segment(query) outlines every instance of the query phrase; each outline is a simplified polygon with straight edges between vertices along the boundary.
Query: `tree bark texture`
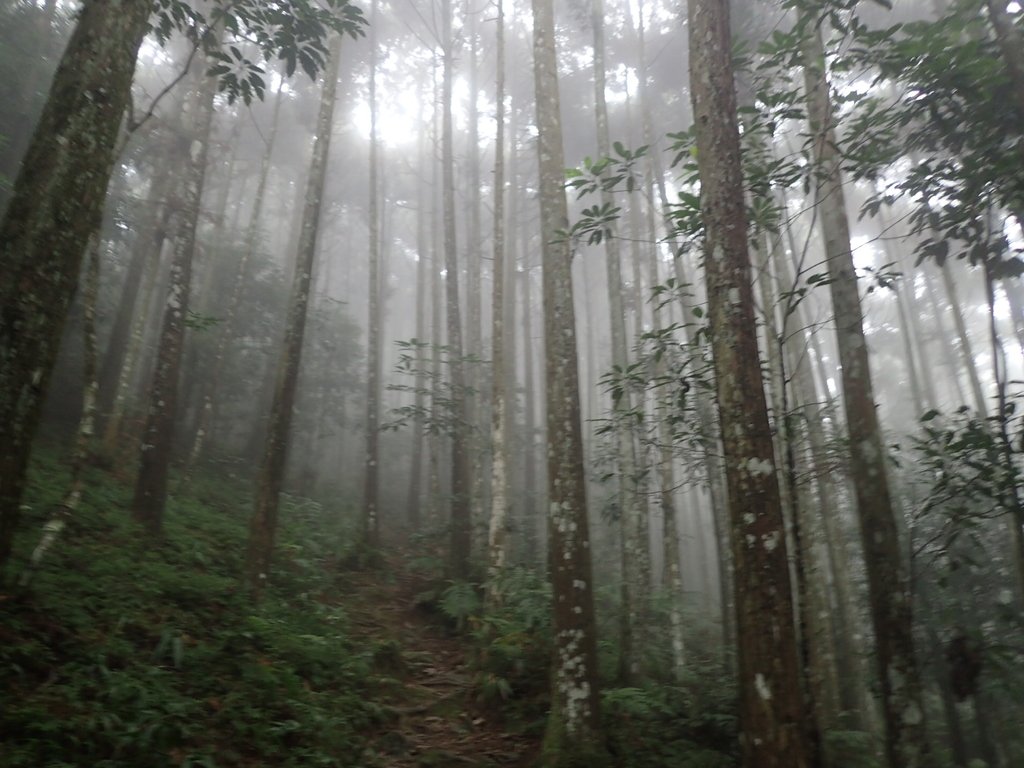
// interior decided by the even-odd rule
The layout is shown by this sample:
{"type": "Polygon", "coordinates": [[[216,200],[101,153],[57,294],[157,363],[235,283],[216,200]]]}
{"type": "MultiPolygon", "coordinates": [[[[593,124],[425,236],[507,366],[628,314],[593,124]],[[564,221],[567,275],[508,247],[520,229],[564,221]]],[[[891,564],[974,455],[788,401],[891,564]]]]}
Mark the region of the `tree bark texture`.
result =
{"type": "Polygon", "coordinates": [[[756,339],[736,101],[732,71],[729,14],[727,0],[695,0],[689,4],[690,76],[701,187],[701,207],[705,230],[705,266],[712,346],[728,488],[736,604],[742,761],[745,768],[801,768],[811,764],[803,723],[804,711],[785,536],[773,448],[756,339]]]}
{"type": "Polygon", "coordinates": [[[54,363],[62,329],[75,289],[89,236],[99,227],[120,122],[127,106],[138,50],[147,30],[150,4],[129,0],[95,0],[85,5],[59,66],[44,109],[16,179],[0,232],[0,333],[0,491],[0,576],[8,559],[18,518],[31,444],[54,363]]]}
{"type": "Polygon", "coordinates": [[[554,644],[551,709],[545,734],[543,764],[548,768],[589,763],[597,766],[605,756],[600,728],[593,586],[585,489],[576,338],[569,241],[557,234],[567,227],[568,214],[563,181],[564,164],[552,0],[533,0],[533,46],[544,286],[544,319],[547,372],[547,430],[549,559],[554,601],[553,629],[554,644]]]}

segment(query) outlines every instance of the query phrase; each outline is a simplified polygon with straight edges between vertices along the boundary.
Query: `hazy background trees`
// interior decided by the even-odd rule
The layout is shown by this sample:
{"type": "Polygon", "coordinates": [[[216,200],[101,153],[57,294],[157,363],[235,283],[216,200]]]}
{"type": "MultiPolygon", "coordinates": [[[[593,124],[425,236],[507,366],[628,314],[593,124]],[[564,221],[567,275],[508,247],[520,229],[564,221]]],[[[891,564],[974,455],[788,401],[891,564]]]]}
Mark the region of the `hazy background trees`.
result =
{"type": "MultiPolygon", "coordinates": [[[[272,531],[279,494],[319,500],[362,536],[368,554],[414,543],[454,583],[485,583],[499,605],[520,568],[552,577],[557,597],[583,588],[594,596],[595,628],[578,605],[612,712],[622,690],[685,690],[690,711],[710,708],[739,671],[742,730],[792,728],[808,706],[824,763],[841,766],[853,750],[899,765],[948,764],[1020,761],[1021,622],[1024,582],[1018,399],[1024,347],[1021,84],[1014,40],[1024,22],[1019,4],[869,6],[732,4],[741,154],[694,130],[699,29],[678,3],[572,0],[552,7],[554,69],[533,82],[536,10],[523,2],[377,0],[369,39],[278,60],[228,32],[220,43],[170,29],[140,42],[130,100],[138,126],[122,121],[123,103],[106,115],[112,179],[88,219],[97,221],[98,291],[89,299],[83,236],[60,270],[63,298],[47,307],[46,343],[25,334],[13,312],[36,281],[14,270],[17,228],[39,211],[35,196],[18,203],[15,182],[64,44],[79,21],[77,3],[12,0],[0,5],[0,98],[0,208],[5,208],[1,328],[18,355],[3,358],[2,414],[25,409],[6,378],[18,368],[30,399],[47,395],[40,439],[69,447],[94,378],[98,405],[90,459],[133,482],[139,457],[165,474],[139,473],[136,512],[155,533],[160,505],[198,468],[261,482],[248,581],[273,580],[272,531]],[[561,499],[573,518],[553,516],[555,526],[588,527],[592,577],[548,558],[548,509],[561,499]],[[563,160],[544,155],[538,95],[557,78],[563,160]],[[562,474],[576,450],[549,429],[577,396],[584,478],[562,474]],[[720,274],[715,244],[725,231],[751,256],[720,274]],[[544,313],[571,297],[572,307],[575,353],[544,313]],[[751,646],[773,620],[785,655],[751,646]],[[712,185],[733,161],[724,221],[712,185]],[[88,370],[87,319],[96,318],[96,377],[88,370]],[[558,172],[569,192],[565,221],[552,202],[558,172]],[[552,364],[578,364],[579,388],[552,364]],[[55,368],[32,378],[49,345],[55,368]]],[[[36,528],[17,522],[18,485],[5,479],[1,538],[36,539],[36,528]]],[[[0,434],[14,448],[28,439],[11,417],[0,434]]],[[[61,188],[56,200],[81,212],[84,195],[61,188]]],[[[14,478],[23,455],[9,450],[2,470],[14,478]]]]}

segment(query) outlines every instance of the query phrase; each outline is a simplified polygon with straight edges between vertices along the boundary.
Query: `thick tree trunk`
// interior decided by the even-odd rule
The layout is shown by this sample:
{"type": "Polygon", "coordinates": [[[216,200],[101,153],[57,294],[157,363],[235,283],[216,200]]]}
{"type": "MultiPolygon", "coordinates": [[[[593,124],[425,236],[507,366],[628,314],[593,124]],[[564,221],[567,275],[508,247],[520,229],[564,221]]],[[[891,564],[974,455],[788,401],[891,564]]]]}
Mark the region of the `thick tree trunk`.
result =
{"type": "Polygon", "coordinates": [[[554,642],[551,706],[545,736],[542,764],[547,768],[586,764],[597,766],[607,763],[600,726],[595,620],[584,474],[570,245],[556,234],[567,226],[568,214],[563,178],[564,162],[552,0],[532,0],[535,95],[537,115],[541,226],[544,284],[544,318],[547,373],[547,443],[549,503],[549,558],[554,600],[553,630],[554,642]]]}
{"type": "Polygon", "coordinates": [[[177,406],[192,279],[193,264],[197,248],[196,239],[214,109],[214,97],[217,91],[217,80],[201,75],[202,80],[194,101],[186,101],[183,110],[179,137],[182,157],[188,157],[175,226],[174,251],[157,352],[157,360],[150,389],[148,414],[140,448],[139,467],[131,508],[133,517],[153,536],[161,532],[166,501],[169,470],[177,420],[177,406]]]}
{"type": "Polygon", "coordinates": [[[99,225],[114,158],[114,148],[121,120],[128,103],[137,54],[148,27],[150,4],[130,0],[96,0],[85,5],[54,79],[50,94],[18,175],[0,229],[0,341],[0,469],[0,577],[9,557],[18,517],[30,449],[57,352],[61,331],[74,293],[89,237],[99,225]]]}
{"type": "Polygon", "coordinates": [[[246,585],[252,594],[259,595],[269,576],[277,528],[279,498],[282,488],[306,325],[310,289],[317,247],[317,238],[328,163],[336,98],[341,39],[336,37],[331,44],[330,57],[323,76],[323,89],[307,183],[298,250],[282,353],[277,369],[274,392],[262,461],[258,475],[254,511],[250,521],[246,566],[246,585]]]}
{"type": "Polygon", "coordinates": [[[691,92],[696,128],[697,157],[701,180],[701,207],[705,228],[705,265],[711,336],[729,496],[737,619],[742,761],[747,768],[801,768],[812,763],[803,723],[804,711],[783,519],[756,339],[735,90],[732,72],[728,3],[723,0],[695,0],[689,4],[690,74],[691,92]]]}
{"type": "Polygon", "coordinates": [[[831,101],[826,78],[824,51],[819,30],[810,28],[805,35],[805,83],[816,165],[815,188],[824,238],[842,374],[843,394],[851,452],[852,481],[855,489],[866,565],[886,728],[886,752],[892,768],[908,768],[930,765],[919,669],[914,654],[910,592],[886,470],[886,451],[876,413],[857,280],[852,256],[831,101]]]}

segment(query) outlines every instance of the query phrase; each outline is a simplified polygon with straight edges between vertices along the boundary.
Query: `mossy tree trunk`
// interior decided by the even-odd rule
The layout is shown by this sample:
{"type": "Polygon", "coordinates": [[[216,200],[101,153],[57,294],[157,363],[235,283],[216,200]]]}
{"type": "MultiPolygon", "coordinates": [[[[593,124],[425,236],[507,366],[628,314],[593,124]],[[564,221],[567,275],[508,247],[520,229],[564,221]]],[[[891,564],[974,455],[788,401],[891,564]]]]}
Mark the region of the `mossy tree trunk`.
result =
{"type": "Polygon", "coordinates": [[[595,620],[583,459],[575,320],[569,242],[557,233],[567,228],[568,213],[563,181],[564,166],[552,0],[533,0],[534,29],[533,33],[535,96],[537,118],[544,298],[544,333],[546,353],[549,560],[554,602],[553,628],[554,640],[551,706],[544,742],[542,764],[548,768],[600,764],[606,759],[600,726],[595,620]]]}
{"type": "Polygon", "coordinates": [[[120,123],[129,101],[137,54],[148,27],[150,4],[131,0],[96,0],[85,4],[59,66],[43,112],[16,179],[0,232],[0,353],[0,497],[0,574],[9,558],[22,495],[31,444],[55,360],[62,329],[76,287],[88,240],[100,223],[120,123]]]}
{"type": "Polygon", "coordinates": [[[746,768],[801,768],[814,763],[803,725],[804,711],[786,543],[773,446],[757,346],[735,89],[732,71],[728,0],[695,0],[689,4],[690,77],[701,188],[701,208],[705,229],[705,267],[712,347],[728,489],[736,603],[742,763],[746,768]]]}

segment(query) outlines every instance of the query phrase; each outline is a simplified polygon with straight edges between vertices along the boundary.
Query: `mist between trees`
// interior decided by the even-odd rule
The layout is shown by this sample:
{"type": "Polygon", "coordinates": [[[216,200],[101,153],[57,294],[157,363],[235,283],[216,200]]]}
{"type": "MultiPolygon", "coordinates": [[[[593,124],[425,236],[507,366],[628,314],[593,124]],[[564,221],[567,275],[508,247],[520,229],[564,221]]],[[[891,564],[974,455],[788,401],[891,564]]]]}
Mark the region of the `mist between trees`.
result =
{"type": "Polygon", "coordinates": [[[11,702],[0,717],[1,765],[455,765],[992,768],[1024,765],[1024,420],[1024,16],[1018,0],[915,3],[521,0],[0,0],[0,539],[0,675],[11,702]]]}

